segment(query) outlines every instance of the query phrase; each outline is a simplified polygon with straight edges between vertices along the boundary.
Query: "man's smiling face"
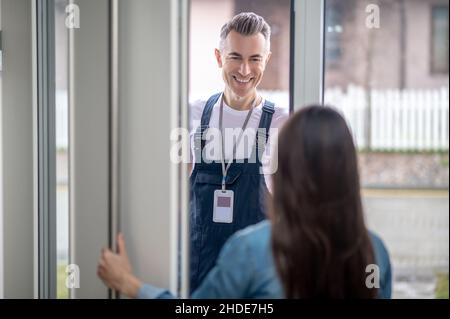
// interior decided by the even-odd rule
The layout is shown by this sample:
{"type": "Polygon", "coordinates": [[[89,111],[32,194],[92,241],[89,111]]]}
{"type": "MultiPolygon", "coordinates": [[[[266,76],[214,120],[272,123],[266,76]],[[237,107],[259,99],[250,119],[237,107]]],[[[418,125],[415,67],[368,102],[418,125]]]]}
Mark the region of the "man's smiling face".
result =
{"type": "Polygon", "coordinates": [[[218,64],[222,69],[222,74],[226,87],[235,95],[240,98],[244,98],[253,95],[263,76],[264,71],[271,54],[265,39],[261,33],[249,36],[244,36],[233,30],[228,35],[224,42],[223,48],[221,48],[222,53],[216,49],[216,56],[218,64]]]}

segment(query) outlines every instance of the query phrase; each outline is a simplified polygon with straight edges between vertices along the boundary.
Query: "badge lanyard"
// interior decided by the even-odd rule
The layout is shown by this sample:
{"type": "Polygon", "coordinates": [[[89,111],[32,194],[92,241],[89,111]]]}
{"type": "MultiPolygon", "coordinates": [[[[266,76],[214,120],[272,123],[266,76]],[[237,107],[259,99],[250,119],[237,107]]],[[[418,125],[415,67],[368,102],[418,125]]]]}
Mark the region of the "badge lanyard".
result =
{"type": "Polygon", "coordinates": [[[223,106],[224,94],[222,94],[220,105],[219,127],[221,134],[221,144],[222,150],[221,154],[222,172],[223,177],[222,180],[222,191],[224,192],[226,189],[226,179],[227,173],[234,159],[236,151],[237,145],[238,147],[240,141],[249,121],[256,103],[256,96],[252,103],[252,107],[249,111],[245,120],[241,131],[236,142],[233,146],[233,153],[231,159],[226,166],[224,157],[225,151],[225,145],[223,127],[223,106]]]}

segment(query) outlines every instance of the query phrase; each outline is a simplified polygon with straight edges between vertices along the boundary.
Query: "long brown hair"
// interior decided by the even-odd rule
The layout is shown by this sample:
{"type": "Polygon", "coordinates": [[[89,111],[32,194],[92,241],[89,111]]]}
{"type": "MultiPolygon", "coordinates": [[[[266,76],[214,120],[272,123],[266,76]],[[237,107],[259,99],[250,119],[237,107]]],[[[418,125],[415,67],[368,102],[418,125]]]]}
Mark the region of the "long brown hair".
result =
{"type": "Polygon", "coordinates": [[[276,267],[287,298],[375,298],[378,290],[367,288],[365,284],[367,265],[374,263],[374,255],[368,232],[365,226],[360,194],[360,188],[356,153],[351,134],[345,121],[339,113],[328,107],[318,106],[309,106],[291,116],[279,134],[278,155],[278,169],[274,175],[273,198],[271,203],[272,235],[272,245],[276,267]]]}

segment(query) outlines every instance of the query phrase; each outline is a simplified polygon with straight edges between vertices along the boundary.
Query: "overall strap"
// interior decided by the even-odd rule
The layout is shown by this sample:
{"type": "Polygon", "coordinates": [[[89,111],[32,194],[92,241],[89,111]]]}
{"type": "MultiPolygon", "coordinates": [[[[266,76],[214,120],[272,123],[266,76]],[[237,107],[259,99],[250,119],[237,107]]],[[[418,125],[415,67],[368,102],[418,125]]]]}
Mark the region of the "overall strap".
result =
{"type": "Polygon", "coordinates": [[[196,162],[202,162],[202,152],[204,148],[205,144],[203,137],[204,132],[209,128],[209,124],[213,108],[219,99],[222,93],[217,93],[209,98],[203,110],[201,119],[201,123],[194,134],[194,150],[195,154],[196,162]]]}
{"type": "Polygon", "coordinates": [[[204,127],[208,127],[214,105],[216,104],[220,97],[222,93],[217,93],[209,98],[204,108],[202,115],[201,122],[201,126],[204,127]]]}
{"type": "Polygon", "coordinates": [[[266,100],[264,104],[262,109],[262,113],[259,125],[255,143],[255,149],[257,152],[257,158],[259,162],[264,153],[265,149],[269,136],[269,132],[271,125],[273,115],[275,111],[274,103],[266,100]]]}

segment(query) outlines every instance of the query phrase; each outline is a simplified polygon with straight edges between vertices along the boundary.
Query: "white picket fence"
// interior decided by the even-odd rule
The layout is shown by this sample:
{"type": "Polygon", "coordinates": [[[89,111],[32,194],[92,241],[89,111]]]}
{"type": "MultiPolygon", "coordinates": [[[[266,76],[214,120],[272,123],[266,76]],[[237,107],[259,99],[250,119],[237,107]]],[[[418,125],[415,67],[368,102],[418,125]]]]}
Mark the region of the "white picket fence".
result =
{"type": "Polygon", "coordinates": [[[370,146],[368,145],[367,132],[367,124],[368,101],[363,87],[349,86],[345,92],[339,88],[325,90],[325,103],[334,106],[340,110],[346,118],[354,136],[358,148],[363,149],[394,151],[449,151],[449,101],[448,88],[429,90],[372,90],[371,95],[370,146]]]}

